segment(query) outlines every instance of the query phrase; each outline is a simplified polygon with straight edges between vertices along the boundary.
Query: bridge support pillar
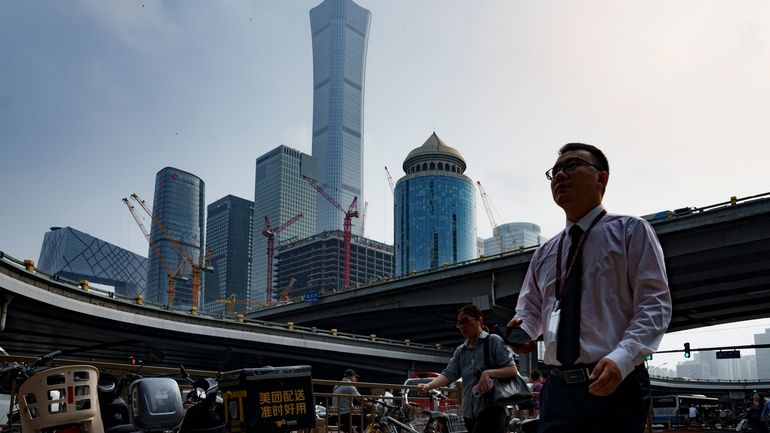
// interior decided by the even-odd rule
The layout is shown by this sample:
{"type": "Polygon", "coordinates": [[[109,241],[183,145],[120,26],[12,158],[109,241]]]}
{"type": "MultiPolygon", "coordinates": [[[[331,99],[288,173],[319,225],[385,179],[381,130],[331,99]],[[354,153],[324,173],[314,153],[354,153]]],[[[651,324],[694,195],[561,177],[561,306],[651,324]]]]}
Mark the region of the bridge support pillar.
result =
{"type": "Polygon", "coordinates": [[[519,354],[519,370],[522,376],[528,376],[530,372],[538,367],[538,353],[536,349],[534,351],[526,353],[519,354]]]}

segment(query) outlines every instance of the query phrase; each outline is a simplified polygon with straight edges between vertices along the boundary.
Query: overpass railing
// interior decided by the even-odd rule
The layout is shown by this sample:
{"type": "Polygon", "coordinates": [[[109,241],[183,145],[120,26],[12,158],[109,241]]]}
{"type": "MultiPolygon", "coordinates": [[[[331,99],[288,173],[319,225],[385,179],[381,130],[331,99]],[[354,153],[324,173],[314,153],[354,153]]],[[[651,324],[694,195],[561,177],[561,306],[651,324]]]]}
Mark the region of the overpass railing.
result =
{"type": "Polygon", "coordinates": [[[364,335],[344,332],[340,332],[336,329],[323,329],[296,325],[292,322],[281,323],[258,319],[237,318],[190,311],[147,303],[138,295],[133,298],[114,293],[115,292],[92,286],[87,280],[76,281],[56,275],[49,274],[35,267],[34,260],[20,260],[0,250],[0,260],[22,271],[50,281],[66,288],[104,297],[120,302],[133,304],[134,308],[142,308],[151,310],[181,314],[187,314],[219,320],[230,323],[236,319],[244,324],[262,328],[288,330],[302,334],[310,334],[318,336],[329,336],[351,341],[375,343],[387,346],[406,347],[417,349],[436,350],[450,352],[451,348],[443,348],[437,344],[432,345],[404,340],[391,339],[378,337],[374,334],[364,335]]]}

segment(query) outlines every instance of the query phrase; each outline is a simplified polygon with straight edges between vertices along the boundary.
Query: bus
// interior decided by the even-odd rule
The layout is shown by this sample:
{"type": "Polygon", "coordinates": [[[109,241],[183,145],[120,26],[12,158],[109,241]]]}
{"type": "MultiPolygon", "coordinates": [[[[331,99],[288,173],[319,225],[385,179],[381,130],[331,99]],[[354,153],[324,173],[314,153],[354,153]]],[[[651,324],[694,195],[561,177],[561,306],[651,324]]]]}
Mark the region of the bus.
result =
{"type": "Polygon", "coordinates": [[[702,417],[705,410],[713,409],[718,410],[719,406],[718,399],[713,397],[707,397],[703,395],[693,394],[688,395],[670,395],[653,397],[652,401],[653,423],[665,423],[680,424],[688,419],[689,409],[693,404],[698,410],[699,417],[702,417]]]}

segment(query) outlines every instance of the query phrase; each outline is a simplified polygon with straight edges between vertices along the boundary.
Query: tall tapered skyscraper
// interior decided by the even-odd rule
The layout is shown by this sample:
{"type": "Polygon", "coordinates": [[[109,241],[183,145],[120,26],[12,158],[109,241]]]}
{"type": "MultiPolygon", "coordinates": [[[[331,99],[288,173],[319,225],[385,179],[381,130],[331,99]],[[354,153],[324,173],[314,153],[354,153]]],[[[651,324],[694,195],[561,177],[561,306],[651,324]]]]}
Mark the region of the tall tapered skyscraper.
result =
{"type": "MultiPolygon", "coordinates": [[[[371,13],[350,0],[325,0],[320,5],[310,10],[310,16],[313,50],[313,73],[314,77],[312,154],[317,164],[317,182],[346,210],[356,196],[361,210],[363,205],[363,138],[365,66],[371,13]]],[[[321,196],[317,195],[315,232],[343,229],[343,214],[321,196]]],[[[359,220],[353,219],[354,226],[359,224],[359,220]]]]}

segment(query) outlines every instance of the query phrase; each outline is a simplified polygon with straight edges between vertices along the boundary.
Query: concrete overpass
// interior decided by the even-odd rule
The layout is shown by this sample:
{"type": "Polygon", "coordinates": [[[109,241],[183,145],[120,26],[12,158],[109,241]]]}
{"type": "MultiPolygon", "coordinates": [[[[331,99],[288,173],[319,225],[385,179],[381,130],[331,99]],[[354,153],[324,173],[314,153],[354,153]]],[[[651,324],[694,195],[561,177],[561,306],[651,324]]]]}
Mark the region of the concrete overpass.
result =
{"type": "Polygon", "coordinates": [[[289,330],[287,326],[260,321],[241,323],[234,319],[221,319],[137,304],[132,300],[113,297],[93,289],[86,291],[76,284],[25,269],[22,262],[0,253],[0,346],[12,355],[38,355],[55,350],[69,351],[108,342],[117,344],[95,350],[67,354],[68,358],[100,362],[127,362],[130,355],[147,360],[151,351],[162,351],[166,354],[164,362],[151,364],[157,366],[177,367],[181,363],[190,368],[216,370],[219,356],[225,347],[232,346],[235,354],[228,368],[257,367],[268,365],[312,365],[316,378],[339,379],[344,369],[353,367],[368,381],[402,382],[410,369],[435,370],[443,367],[451,355],[449,348],[441,350],[431,346],[379,339],[358,335],[340,333],[333,335],[330,331],[298,327],[289,330]]]}
{"type": "Polygon", "coordinates": [[[732,400],[741,403],[750,397],[753,392],[757,391],[767,396],[770,391],[770,380],[718,381],[705,381],[651,376],[651,387],[654,395],[682,394],[701,394],[713,397],[717,397],[721,400],[732,400]]]}
{"type": "MultiPolygon", "coordinates": [[[[770,317],[770,192],[700,208],[683,208],[651,221],[663,246],[673,300],[673,319],[669,330],[674,331],[750,319],[770,317]]],[[[502,324],[510,318],[533,251],[527,250],[454,265],[435,271],[425,272],[343,292],[324,294],[313,304],[297,303],[280,306],[250,314],[249,318],[285,322],[290,321],[320,328],[330,328],[391,338],[455,346],[460,338],[454,327],[457,306],[472,302],[484,307],[493,321],[502,324]]]]}

